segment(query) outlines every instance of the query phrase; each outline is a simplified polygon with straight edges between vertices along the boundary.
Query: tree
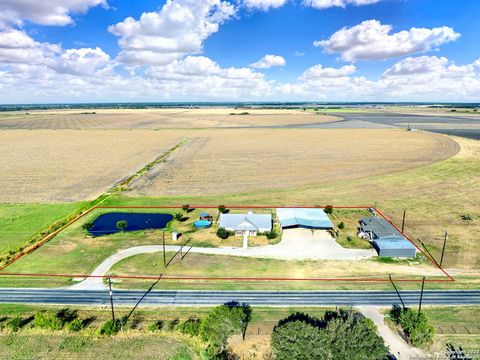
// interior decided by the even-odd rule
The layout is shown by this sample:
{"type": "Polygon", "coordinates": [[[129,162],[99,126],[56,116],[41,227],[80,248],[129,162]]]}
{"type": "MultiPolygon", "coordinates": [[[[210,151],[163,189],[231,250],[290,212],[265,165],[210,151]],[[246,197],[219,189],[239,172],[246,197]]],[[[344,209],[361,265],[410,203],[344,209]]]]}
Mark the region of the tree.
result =
{"type": "Polygon", "coordinates": [[[344,310],[326,312],[322,319],[313,318],[305,314],[297,313],[279,322],[272,335],[271,346],[277,359],[308,359],[361,360],[365,359],[372,360],[382,360],[386,358],[388,350],[381,337],[377,335],[375,326],[371,320],[364,318],[360,313],[344,310]]]}
{"type": "Polygon", "coordinates": [[[333,207],[332,205],[328,205],[324,208],[324,212],[327,214],[332,214],[333,212],[333,207]]]}
{"type": "Polygon", "coordinates": [[[183,214],[179,213],[176,213],[174,217],[176,219],[174,220],[181,221],[182,221],[183,217],[183,214]]]}
{"type": "Polygon", "coordinates": [[[223,239],[227,239],[230,235],[230,232],[224,228],[220,227],[217,231],[216,234],[219,238],[223,239]]]}
{"type": "Polygon", "coordinates": [[[227,210],[225,206],[226,205],[220,205],[219,204],[218,209],[220,213],[225,213],[227,210]]]}
{"type": "Polygon", "coordinates": [[[218,358],[219,354],[225,353],[228,338],[235,333],[243,333],[245,330],[251,317],[251,309],[248,305],[235,303],[230,303],[215,307],[215,308],[210,311],[208,315],[202,320],[199,331],[199,334],[202,339],[208,343],[208,348],[207,350],[211,358],[218,358]]]}
{"type": "Polygon", "coordinates": [[[422,312],[420,313],[410,308],[403,309],[397,306],[393,306],[390,312],[390,316],[395,323],[401,327],[407,338],[410,343],[415,346],[420,346],[428,343],[432,341],[435,332],[434,327],[430,324],[426,315],[422,312]]]}
{"type": "Polygon", "coordinates": [[[190,208],[189,205],[190,204],[185,204],[182,206],[182,210],[186,212],[188,212],[190,208]]]}
{"type": "Polygon", "coordinates": [[[271,240],[276,238],[278,236],[277,232],[273,229],[271,231],[266,233],[266,235],[267,239],[271,240]]]}
{"type": "Polygon", "coordinates": [[[275,328],[271,338],[271,346],[278,360],[296,359],[300,360],[319,359],[327,359],[329,354],[327,347],[326,349],[327,339],[325,331],[315,326],[299,320],[296,320],[275,328]]]}
{"type": "Polygon", "coordinates": [[[116,225],[117,229],[121,231],[122,232],[124,232],[128,225],[128,222],[125,220],[121,220],[117,221],[116,225]]]}
{"type": "Polygon", "coordinates": [[[343,221],[339,223],[338,226],[339,229],[342,230],[345,228],[345,225],[343,221]]]}

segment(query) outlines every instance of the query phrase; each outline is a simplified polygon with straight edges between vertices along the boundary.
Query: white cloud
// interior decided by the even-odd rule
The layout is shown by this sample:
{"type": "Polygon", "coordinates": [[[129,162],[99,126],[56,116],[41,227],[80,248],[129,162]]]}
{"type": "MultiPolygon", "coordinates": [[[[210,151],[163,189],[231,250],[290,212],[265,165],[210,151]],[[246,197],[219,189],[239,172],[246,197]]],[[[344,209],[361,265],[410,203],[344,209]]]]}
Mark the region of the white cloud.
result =
{"type": "Polygon", "coordinates": [[[304,0],[303,3],[304,5],[319,9],[323,9],[333,7],[339,7],[344,8],[348,5],[357,5],[355,6],[374,4],[383,0],[304,0]]]}
{"type": "Polygon", "coordinates": [[[266,11],[270,9],[271,8],[278,8],[282,6],[287,3],[288,0],[243,0],[243,4],[248,8],[253,9],[258,9],[266,11]]]}
{"type": "Polygon", "coordinates": [[[8,29],[4,31],[0,31],[0,63],[36,64],[41,64],[46,62],[50,58],[61,51],[60,46],[47,43],[40,43],[31,38],[24,30],[8,29]]]}
{"type": "Polygon", "coordinates": [[[85,13],[89,8],[97,6],[108,6],[106,0],[0,0],[0,23],[4,27],[8,24],[20,25],[25,18],[35,23],[45,25],[67,25],[73,23],[71,16],[72,13],[85,13]]]}
{"type": "Polygon", "coordinates": [[[356,67],[353,65],[347,65],[340,68],[325,68],[320,64],[308,68],[302,75],[301,75],[299,79],[305,81],[329,78],[336,78],[345,77],[352,74],[356,71],[356,67]]]}
{"type": "Polygon", "coordinates": [[[320,41],[315,41],[313,46],[322,47],[328,53],[340,53],[342,59],[346,61],[367,60],[377,60],[390,58],[415,53],[429,51],[442,44],[457,40],[460,35],[451,28],[444,26],[431,29],[423,28],[412,28],[407,31],[402,31],[391,34],[392,26],[382,24],[377,20],[368,20],[350,28],[344,27],[333,34],[329,39],[320,41]]]}
{"type": "Polygon", "coordinates": [[[110,56],[98,47],[94,49],[90,48],[70,49],[65,51],[57,58],[55,60],[50,67],[59,73],[85,76],[94,74],[98,70],[106,67],[110,60],[110,56]]]}
{"type": "Polygon", "coordinates": [[[190,54],[199,54],[202,50],[204,40],[214,33],[218,31],[220,25],[235,15],[235,7],[228,2],[219,0],[170,0],[157,12],[143,13],[138,21],[129,16],[123,21],[109,27],[110,32],[120,37],[119,44],[122,49],[118,57],[119,62],[129,65],[143,65],[147,64],[158,65],[164,65],[190,54]]]}
{"type": "Polygon", "coordinates": [[[266,55],[260,59],[256,62],[251,64],[250,66],[254,68],[261,69],[268,69],[272,67],[286,66],[286,62],[285,60],[282,56],[274,55],[266,55]]]}
{"type": "Polygon", "coordinates": [[[444,57],[428,56],[405,58],[385,71],[383,75],[377,80],[369,80],[362,76],[355,76],[354,69],[336,68],[327,68],[317,65],[306,70],[299,78],[297,82],[284,84],[276,89],[289,99],[294,98],[305,100],[356,101],[443,101],[447,102],[458,101],[478,101],[478,93],[480,93],[480,69],[478,60],[472,64],[456,65],[444,57]]]}

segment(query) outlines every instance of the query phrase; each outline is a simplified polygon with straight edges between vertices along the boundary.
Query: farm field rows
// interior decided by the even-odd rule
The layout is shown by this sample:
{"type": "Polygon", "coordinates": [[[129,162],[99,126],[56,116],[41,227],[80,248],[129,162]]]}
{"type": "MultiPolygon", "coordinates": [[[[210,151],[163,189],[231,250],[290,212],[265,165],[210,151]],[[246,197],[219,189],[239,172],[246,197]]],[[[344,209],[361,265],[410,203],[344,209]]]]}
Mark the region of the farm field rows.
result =
{"type": "Polygon", "coordinates": [[[167,161],[158,165],[148,174],[133,185],[131,195],[150,196],[191,196],[241,193],[296,187],[339,180],[375,176],[399,171],[447,159],[458,151],[458,145],[446,137],[427,133],[411,133],[399,130],[333,129],[238,129],[234,130],[196,131],[189,133],[190,142],[171,155],[167,161]]]}
{"type": "Polygon", "coordinates": [[[214,108],[202,109],[178,109],[118,110],[106,110],[98,109],[94,111],[70,110],[33,111],[28,113],[18,112],[10,112],[0,113],[0,129],[144,129],[187,128],[208,128],[264,126],[275,126],[329,122],[339,119],[333,116],[295,110],[214,108]]]}
{"type": "Polygon", "coordinates": [[[120,131],[110,132],[99,130],[64,130],[60,131],[50,130],[21,130],[17,131],[0,131],[0,168],[5,170],[0,179],[0,203],[40,203],[81,201],[94,198],[110,188],[114,184],[143,166],[182,141],[182,135],[177,133],[149,131],[120,131]]]}

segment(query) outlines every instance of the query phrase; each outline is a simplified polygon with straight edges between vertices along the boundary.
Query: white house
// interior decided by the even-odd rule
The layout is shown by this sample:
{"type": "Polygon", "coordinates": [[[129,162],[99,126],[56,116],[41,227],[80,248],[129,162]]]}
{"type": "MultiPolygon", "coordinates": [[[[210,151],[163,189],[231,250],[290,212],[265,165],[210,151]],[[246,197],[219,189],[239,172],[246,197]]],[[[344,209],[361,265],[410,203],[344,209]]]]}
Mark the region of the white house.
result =
{"type": "Polygon", "coordinates": [[[235,231],[235,234],[239,236],[254,236],[261,232],[268,232],[272,230],[272,214],[255,214],[251,212],[246,213],[248,214],[220,214],[220,227],[224,228],[230,231],[235,231]]]}

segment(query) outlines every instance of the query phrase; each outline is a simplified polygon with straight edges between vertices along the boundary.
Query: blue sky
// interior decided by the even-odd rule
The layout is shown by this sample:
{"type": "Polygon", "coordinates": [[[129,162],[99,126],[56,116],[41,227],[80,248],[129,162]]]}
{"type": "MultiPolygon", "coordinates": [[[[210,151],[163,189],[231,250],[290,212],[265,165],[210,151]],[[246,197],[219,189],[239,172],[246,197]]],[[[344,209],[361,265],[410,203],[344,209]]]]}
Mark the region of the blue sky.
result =
{"type": "Polygon", "coordinates": [[[251,100],[386,101],[479,101],[480,85],[480,52],[478,45],[480,2],[476,0],[312,0],[247,0],[224,2],[217,0],[172,0],[165,6],[165,1],[93,0],[45,0],[45,10],[27,3],[21,6],[13,0],[7,0],[0,8],[7,17],[0,18],[0,77],[1,102],[112,101],[251,100]],[[57,14],[50,13],[52,7],[59,4],[61,8],[57,14]],[[191,14],[190,20],[179,20],[180,14],[191,14]],[[147,13],[151,15],[151,23],[140,19],[147,13]]]}

